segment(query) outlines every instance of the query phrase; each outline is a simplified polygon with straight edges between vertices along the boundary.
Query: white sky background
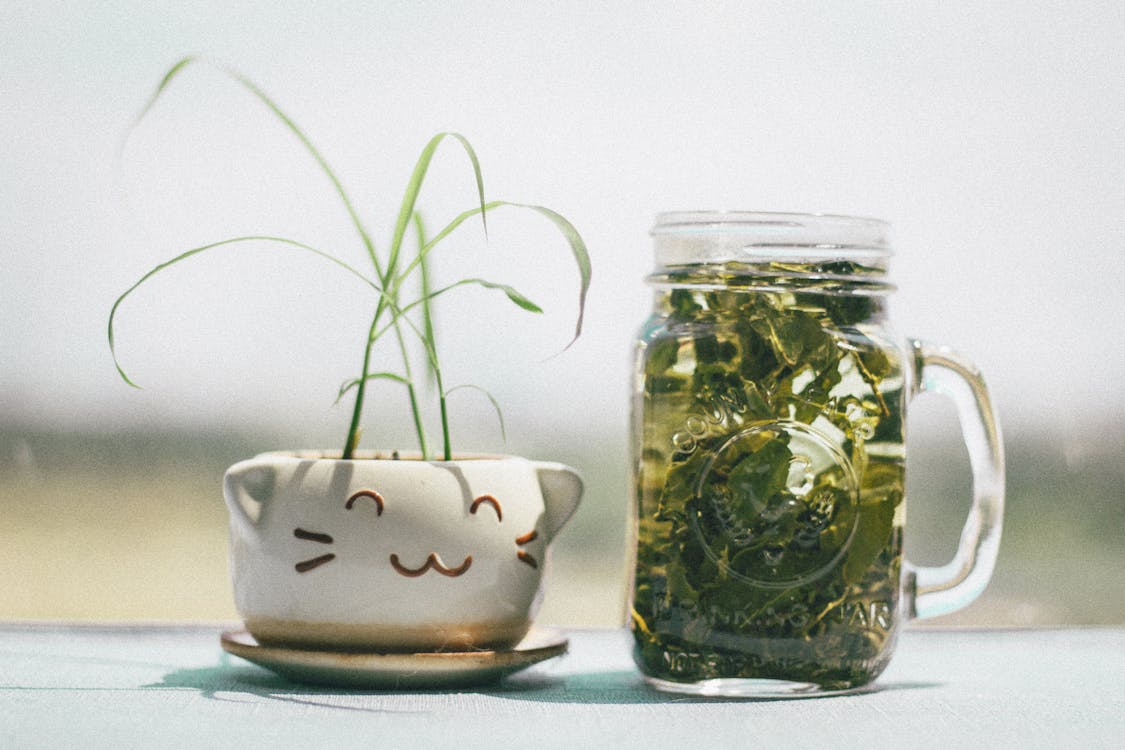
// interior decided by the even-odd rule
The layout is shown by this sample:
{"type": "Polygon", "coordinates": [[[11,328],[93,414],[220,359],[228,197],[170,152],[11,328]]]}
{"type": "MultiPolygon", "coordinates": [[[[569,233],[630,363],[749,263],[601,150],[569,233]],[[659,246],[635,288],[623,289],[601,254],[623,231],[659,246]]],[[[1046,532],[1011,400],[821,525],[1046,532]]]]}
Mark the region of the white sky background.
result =
{"type": "MultiPolygon", "coordinates": [[[[0,420],[82,427],[139,424],[246,425],[286,431],[310,446],[341,443],[349,408],[331,406],[339,383],[357,373],[372,300],[341,271],[290,250],[245,246],[194,259],[141,291],[122,307],[118,333],[121,361],[147,390],[136,392],[118,380],[105,345],[105,324],[112,300],[150,267],[190,247],[231,236],[262,233],[293,237],[363,264],[364,254],[330,186],[292,136],[250,95],[210,67],[185,70],[114,161],[120,139],[166,69],[183,54],[202,54],[237,68],[261,85],[307,132],[342,178],[379,245],[385,249],[402,188],[421,147],[438,130],[464,132],[480,154],[488,197],[545,204],[570,217],[587,240],[595,267],[584,337],[558,358],[572,326],[577,278],[562,241],[541,218],[509,210],[495,212],[487,248],[477,226],[467,225],[442,252],[441,279],[478,275],[515,285],[549,311],[535,320],[492,292],[468,291],[440,305],[447,385],[470,381],[491,391],[505,407],[511,443],[546,429],[624,440],[631,341],[651,302],[643,278],[652,263],[648,230],[658,210],[709,208],[817,211],[875,216],[894,223],[898,329],[963,349],[985,370],[1010,429],[1047,429],[1084,441],[1086,419],[1106,423],[1123,418],[1125,296],[1125,6],[1118,2],[998,3],[307,3],[0,2],[0,420]]],[[[435,227],[474,202],[472,178],[464,156],[451,142],[440,151],[420,204],[435,227]]],[[[367,445],[410,444],[401,391],[387,383],[367,410],[367,445]]],[[[454,395],[455,428],[496,438],[488,402],[468,391],[454,395]]]]}

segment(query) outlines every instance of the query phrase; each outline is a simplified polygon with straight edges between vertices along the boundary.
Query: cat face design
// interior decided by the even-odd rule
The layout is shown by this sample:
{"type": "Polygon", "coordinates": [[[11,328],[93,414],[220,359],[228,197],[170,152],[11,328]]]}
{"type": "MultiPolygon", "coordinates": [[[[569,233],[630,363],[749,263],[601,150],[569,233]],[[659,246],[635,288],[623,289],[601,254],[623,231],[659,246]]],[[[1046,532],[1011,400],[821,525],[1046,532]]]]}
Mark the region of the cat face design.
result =
{"type": "Polygon", "coordinates": [[[333,650],[416,652],[512,647],[524,637],[543,598],[543,577],[548,547],[577,506],[583,489],[580,477],[568,466],[510,456],[469,456],[450,461],[366,458],[343,461],[314,452],[263,454],[230,467],[224,477],[224,497],[230,511],[230,563],[235,605],[249,632],[262,643],[333,650]]]}
{"type": "MultiPolygon", "coordinates": [[[[419,578],[431,573],[450,578],[457,578],[469,572],[473,563],[473,555],[469,554],[459,561],[446,562],[438,551],[432,549],[420,564],[417,559],[421,555],[391,551],[387,559],[388,564],[395,573],[406,578],[419,578]]],[[[375,519],[381,519],[387,513],[387,521],[393,521],[394,507],[378,492],[371,489],[364,489],[352,494],[343,504],[343,510],[348,511],[365,510],[365,516],[370,517],[373,509],[375,519]]],[[[469,507],[469,515],[474,516],[494,517],[497,525],[504,524],[504,514],[500,500],[488,493],[475,497],[469,507]]],[[[523,547],[539,538],[538,530],[532,529],[514,538],[515,560],[536,569],[540,566],[538,560],[523,547]]],[[[308,573],[338,558],[334,552],[325,552],[297,562],[293,567],[298,574],[308,573]]],[[[329,534],[297,527],[293,531],[293,536],[298,539],[326,546],[335,544],[335,539],[329,534]]],[[[478,530],[466,528],[465,534],[471,534],[478,530]]]]}

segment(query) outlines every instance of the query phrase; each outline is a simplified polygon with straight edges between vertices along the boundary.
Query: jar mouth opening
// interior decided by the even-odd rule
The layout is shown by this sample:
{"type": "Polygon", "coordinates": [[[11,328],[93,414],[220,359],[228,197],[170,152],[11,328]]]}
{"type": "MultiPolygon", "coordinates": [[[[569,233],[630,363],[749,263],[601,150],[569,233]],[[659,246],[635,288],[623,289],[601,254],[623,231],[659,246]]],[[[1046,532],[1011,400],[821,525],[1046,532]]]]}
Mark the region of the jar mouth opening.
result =
{"type": "Polygon", "coordinates": [[[824,262],[839,260],[859,262],[874,270],[885,270],[887,259],[892,255],[889,223],[873,218],[827,214],[752,211],[673,211],[658,214],[651,232],[656,246],[656,261],[659,266],[675,266],[701,263],[783,261],[788,262],[824,262]]]}
{"type": "Polygon", "coordinates": [[[698,209],[696,210],[677,210],[661,212],[656,215],[656,227],[666,224],[711,224],[715,223],[734,224],[768,224],[772,223],[789,224],[806,222],[810,220],[838,224],[878,226],[884,229],[890,226],[888,222],[872,217],[852,215],[815,212],[766,211],[758,210],[730,210],[698,209]]]}

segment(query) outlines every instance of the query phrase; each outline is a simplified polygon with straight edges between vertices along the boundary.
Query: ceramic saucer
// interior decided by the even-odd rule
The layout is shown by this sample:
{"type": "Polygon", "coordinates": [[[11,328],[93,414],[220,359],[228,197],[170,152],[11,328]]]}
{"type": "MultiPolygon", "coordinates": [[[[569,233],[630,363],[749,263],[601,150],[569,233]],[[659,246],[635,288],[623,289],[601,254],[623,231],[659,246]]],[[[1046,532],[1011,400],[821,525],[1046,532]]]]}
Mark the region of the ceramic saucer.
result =
{"type": "Polygon", "coordinates": [[[221,639],[222,648],[227,652],[256,664],[292,681],[326,686],[377,689],[448,688],[486,684],[545,660],[567,653],[568,641],[560,631],[548,628],[533,627],[521,642],[509,650],[486,651],[407,653],[341,652],[262,646],[245,630],[223,632],[221,639]]]}

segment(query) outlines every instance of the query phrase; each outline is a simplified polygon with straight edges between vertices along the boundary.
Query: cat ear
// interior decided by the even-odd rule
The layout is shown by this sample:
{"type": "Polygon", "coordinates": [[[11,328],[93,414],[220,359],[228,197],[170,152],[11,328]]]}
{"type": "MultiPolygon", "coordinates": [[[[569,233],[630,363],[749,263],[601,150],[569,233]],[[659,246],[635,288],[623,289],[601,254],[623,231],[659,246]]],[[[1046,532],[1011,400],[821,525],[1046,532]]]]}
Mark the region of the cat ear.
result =
{"type": "Polygon", "coordinates": [[[250,459],[231,466],[224,475],[224,497],[233,516],[252,526],[260,519],[263,507],[273,495],[277,479],[276,470],[273,466],[255,459],[250,459]]]}
{"type": "Polygon", "coordinates": [[[545,505],[545,525],[544,532],[549,540],[554,538],[576,510],[583,492],[583,483],[579,474],[572,468],[558,463],[534,462],[545,505]]]}

